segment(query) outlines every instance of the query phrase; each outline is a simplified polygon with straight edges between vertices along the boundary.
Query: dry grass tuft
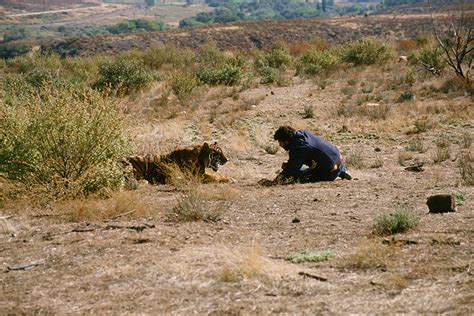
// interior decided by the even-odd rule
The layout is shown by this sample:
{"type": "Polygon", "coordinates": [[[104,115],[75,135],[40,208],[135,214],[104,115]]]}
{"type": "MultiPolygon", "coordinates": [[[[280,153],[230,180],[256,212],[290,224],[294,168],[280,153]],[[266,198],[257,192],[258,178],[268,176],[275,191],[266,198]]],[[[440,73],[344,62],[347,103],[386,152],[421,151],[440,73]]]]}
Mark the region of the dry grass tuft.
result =
{"type": "Polygon", "coordinates": [[[474,185],[474,159],[469,152],[462,155],[461,156],[458,163],[461,176],[463,180],[466,184],[471,186],[474,185]]]}
{"type": "Polygon", "coordinates": [[[226,255],[220,276],[220,281],[233,283],[248,279],[258,278],[259,279],[269,279],[278,278],[287,272],[282,265],[280,266],[263,256],[261,246],[253,244],[253,245],[233,250],[226,255]]]}
{"type": "Polygon", "coordinates": [[[386,268],[390,261],[390,257],[394,254],[395,250],[392,246],[382,244],[382,241],[379,239],[363,239],[357,246],[353,254],[352,254],[343,261],[347,267],[361,269],[369,269],[386,268]]]}
{"type": "Polygon", "coordinates": [[[200,194],[205,198],[209,200],[224,201],[228,201],[230,202],[238,200],[240,197],[240,192],[234,188],[228,186],[224,186],[214,187],[210,190],[208,184],[205,189],[203,186],[202,186],[197,189],[200,194]]]}
{"type": "Polygon", "coordinates": [[[347,165],[356,169],[361,169],[365,168],[366,164],[365,165],[365,160],[360,151],[356,151],[352,153],[345,157],[345,162],[347,165]]]}
{"type": "Polygon", "coordinates": [[[9,222],[7,218],[1,218],[0,216],[0,236],[1,234],[10,235],[15,235],[17,232],[16,228],[9,222]]]}
{"type": "Polygon", "coordinates": [[[398,157],[398,162],[400,166],[406,166],[408,160],[412,160],[414,157],[412,153],[408,152],[399,152],[398,157]]]}
{"type": "Polygon", "coordinates": [[[193,169],[184,169],[180,168],[177,164],[173,163],[162,163],[161,166],[163,168],[166,175],[166,179],[167,183],[174,186],[178,188],[195,187],[202,183],[205,177],[197,171],[199,170],[193,169]]]}
{"type": "Polygon", "coordinates": [[[177,204],[171,211],[169,215],[169,220],[179,222],[199,221],[212,222],[218,221],[224,211],[225,205],[223,204],[214,204],[195,188],[194,188],[184,194],[178,199],[177,204]]]}
{"type": "Polygon", "coordinates": [[[61,201],[53,203],[53,209],[60,215],[64,215],[72,221],[77,222],[84,221],[97,220],[126,219],[141,218],[156,214],[156,206],[149,205],[143,200],[139,191],[122,191],[113,194],[109,199],[102,199],[85,198],[73,200],[61,201]]]}

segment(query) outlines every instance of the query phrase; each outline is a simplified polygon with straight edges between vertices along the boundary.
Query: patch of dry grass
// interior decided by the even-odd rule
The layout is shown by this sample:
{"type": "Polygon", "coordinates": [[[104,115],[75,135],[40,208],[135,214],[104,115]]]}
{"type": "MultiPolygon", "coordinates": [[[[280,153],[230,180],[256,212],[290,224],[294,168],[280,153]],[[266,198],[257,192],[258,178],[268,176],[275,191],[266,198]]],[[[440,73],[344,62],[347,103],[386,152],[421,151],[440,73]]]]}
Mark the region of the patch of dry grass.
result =
{"type": "Polygon", "coordinates": [[[279,278],[283,275],[288,273],[288,272],[284,265],[279,265],[263,256],[261,247],[257,244],[253,244],[247,247],[243,246],[228,252],[223,259],[224,262],[219,277],[220,281],[232,283],[248,279],[258,279],[262,280],[279,278]]]}
{"type": "Polygon", "coordinates": [[[114,219],[128,219],[141,218],[151,216],[156,216],[162,212],[157,211],[157,206],[149,203],[141,197],[141,191],[122,191],[114,193],[109,199],[99,199],[87,198],[55,202],[52,206],[55,214],[64,216],[70,220],[75,222],[86,221],[98,221],[114,219]]]}
{"type": "Polygon", "coordinates": [[[183,194],[177,201],[177,203],[170,212],[168,216],[169,220],[179,222],[198,221],[213,222],[218,221],[225,210],[225,205],[221,203],[217,204],[213,203],[208,199],[199,191],[195,187],[189,191],[183,194]]]}
{"type": "Polygon", "coordinates": [[[386,268],[390,263],[390,258],[395,252],[394,246],[386,245],[383,244],[381,239],[364,239],[360,241],[353,253],[343,260],[345,266],[350,268],[363,269],[371,269],[386,268]]]}

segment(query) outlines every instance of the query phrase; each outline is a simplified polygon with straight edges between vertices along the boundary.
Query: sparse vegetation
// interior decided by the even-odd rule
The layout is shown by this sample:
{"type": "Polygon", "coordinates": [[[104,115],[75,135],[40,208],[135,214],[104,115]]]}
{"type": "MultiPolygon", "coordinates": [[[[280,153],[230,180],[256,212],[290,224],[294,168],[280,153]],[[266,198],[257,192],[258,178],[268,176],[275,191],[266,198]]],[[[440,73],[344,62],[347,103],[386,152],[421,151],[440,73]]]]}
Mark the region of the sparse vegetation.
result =
{"type": "Polygon", "coordinates": [[[334,254],[330,251],[315,251],[305,250],[300,252],[289,254],[286,259],[287,260],[293,263],[312,262],[317,262],[329,260],[329,259],[334,257],[334,254]]]}
{"type": "Polygon", "coordinates": [[[376,217],[375,222],[373,229],[373,232],[378,235],[389,235],[393,234],[402,233],[414,228],[418,225],[419,221],[419,217],[411,210],[409,210],[405,205],[399,204],[394,213],[388,214],[383,214],[376,217]]]}
{"type": "Polygon", "coordinates": [[[465,153],[460,157],[459,162],[459,170],[464,183],[471,186],[474,185],[474,160],[470,153],[465,153]]]}
{"type": "Polygon", "coordinates": [[[384,43],[376,39],[372,38],[364,38],[357,41],[351,42],[344,46],[341,52],[341,57],[343,61],[357,65],[368,65],[385,62],[392,57],[392,52],[390,47],[384,43]]]}
{"type": "Polygon", "coordinates": [[[216,206],[211,204],[209,200],[205,199],[196,189],[192,189],[185,193],[182,197],[178,199],[177,204],[171,211],[169,217],[170,220],[179,222],[196,221],[214,222],[219,220],[223,212],[222,207],[216,206]]]}

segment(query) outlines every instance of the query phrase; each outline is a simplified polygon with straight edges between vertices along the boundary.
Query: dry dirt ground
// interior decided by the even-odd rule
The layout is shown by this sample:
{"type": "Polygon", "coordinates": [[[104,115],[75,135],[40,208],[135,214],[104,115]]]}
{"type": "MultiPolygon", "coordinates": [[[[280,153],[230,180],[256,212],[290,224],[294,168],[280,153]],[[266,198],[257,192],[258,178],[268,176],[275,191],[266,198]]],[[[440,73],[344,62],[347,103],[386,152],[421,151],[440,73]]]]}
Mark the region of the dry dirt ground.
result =
{"type": "Polygon", "coordinates": [[[474,235],[474,189],[463,181],[458,167],[462,153],[472,152],[473,111],[472,98],[464,94],[423,93],[423,85],[437,85],[436,80],[428,78],[418,85],[415,101],[396,102],[400,91],[387,90],[384,85],[405,70],[403,65],[396,64],[382,74],[376,68],[343,70],[333,75],[325,83],[291,78],[285,87],[258,87],[239,93],[229,88],[218,88],[201,97],[199,109],[173,114],[172,118],[154,117],[146,107],[156,96],[152,91],[136,97],[134,115],[128,118],[138,151],[165,151],[172,147],[218,140],[231,160],[218,171],[236,179],[236,183],[195,185],[201,203],[210,209],[222,212],[219,221],[175,222],[170,213],[190,187],[152,186],[141,183],[137,190],[119,192],[107,201],[85,200],[50,204],[42,208],[7,204],[1,209],[0,262],[0,314],[266,314],[447,314],[466,315],[474,313],[473,249],[474,235]],[[262,178],[273,178],[287,155],[282,150],[271,155],[273,131],[282,123],[309,129],[336,143],[350,164],[348,168],[354,179],[323,183],[262,187],[255,183],[262,178]],[[376,216],[394,211],[401,202],[420,217],[420,225],[406,233],[376,238],[370,233],[376,216]],[[455,213],[429,214],[425,203],[429,195],[459,192],[466,200],[455,213]],[[323,262],[291,263],[285,259],[290,254],[305,250],[331,251],[335,256],[323,262]],[[382,94],[377,102],[357,102],[369,85],[382,94]],[[450,158],[438,163],[441,139],[448,143],[450,158]],[[424,172],[408,172],[404,167],[424,162],[424,172]],[[380,106],[387,106],[386,118],[373,115],[380,106]],[[421,141],[423,148],[414,152],[415,140],[421,141]],[[349,97],[348,86],[358,91],[349,97]],[[303,118],[311,111],[314,117],[303,118]]]}

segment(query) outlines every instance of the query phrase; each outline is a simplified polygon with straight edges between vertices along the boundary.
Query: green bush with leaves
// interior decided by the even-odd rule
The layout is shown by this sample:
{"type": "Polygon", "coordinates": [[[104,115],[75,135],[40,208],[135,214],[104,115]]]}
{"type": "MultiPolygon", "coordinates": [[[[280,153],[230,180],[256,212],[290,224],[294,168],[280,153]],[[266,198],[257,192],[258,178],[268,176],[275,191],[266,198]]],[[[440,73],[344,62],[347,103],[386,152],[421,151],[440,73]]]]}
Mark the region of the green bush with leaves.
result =
{"type": "Polygon", "coordinates": [[[405,205],[399,205],[394,213],[390,214],[383,214],[379,216],[375,219],[375,223],[373,229],[374,233],[380,235],[389,235],[398,233],[402,233],[414,228],[418,225],[419,221],[419,217],[411,210],[407,209],[405,205]]]}
{"type": "Polygon", "coordinates": [[[434,74],[439,74],[446,68],[447,64],[445,59],[443,50],[437,45],[432,44],[424,47],[420,49],[413,52],[409,59],[413,63],[421,65],[424,69],[434,74]]]}
{"type": "Polygon", "coordinates": [[[343,61],[357,65],[365,65],[380,64],[385,62],[393,56],[393,51],[388,45],[381,41],[376,39],[370,38],[363,38],[356,41],[351,42],[345,45],[344,46],[341,51],[341,57],[343,61]]]}
{"type": "Polygon", "coordinates": [[[219,68],[202,68],[198,71],[197,75],[200,81],[212,85],[224,84],[229,86],[233,85],[238,84],[243,76],[243,71],[241,67],[235,66],[231,64],[226,64],[219,68]]]}
{"type": "Polygon", "coordinates": [[[178,48],[173,45],[169,44],[164,46],[155,46],[144,52],[142,58],[146,66],[152,69],[158,69],[164,65],[170,65],[174,67],[187,67],[193,64],[196,58],[196,54],[192,49],[186,48],[178,48]]]}
{"type": "Polygon", "coordinates": [[[340,60],[338,56],[335,52],[331,50],[327,50],[311,49],[298,59],[296,66],[296,70],[298,75],[314,76],[322,74],[326,74],[335,69],[338,65],[340,60]]]}
{"type": "Polygon", "coordinates": [[[293,59],[291,55],[287,46],[282,43],[277,43],[270,51],[261,53],[256,57],[255,62],[256,69],[260,69],[265,67],[269,67],[277,69],[284,69],[292,63],[293,59]]]}
{"type": "Polygon", "coordinates": [[[119,58],[113,61],[104,63],[99,66],[99,70],[100,78],[94,83],[92,87],[99,90],[111,89],[120,94],[126,94],[146,87],[153,79],[153,77],[142,62],[137,60],[130,60],[119,58]]]}
{"type": "Polygon", "coordinates": [[[55,198],[59,198],[99,193],[103,193],[110,189],[116,189],[121,185],[123,174],[121,159],[129,150],[129,142],[122,126],[122,119],[112,99],[102,97],[100,93],[90,89],[82,90],[64,87],[60,89],[46,87],[38,93],[22,96],[14,99],[8,104],[0,99],[0,173],[13,180],[18,181],[32,188],[41,188],[55,198]]]}
{"type": "Polygon", "coordinates": [[[178,99],[182,101],[186,100],[199,85],[199,81],[195,73],[187,71],[182,71],[184,72],[179,72],[175,74],[172,78],[170,82],[171,88],[173,92],[178,98],[178,99]]]}

